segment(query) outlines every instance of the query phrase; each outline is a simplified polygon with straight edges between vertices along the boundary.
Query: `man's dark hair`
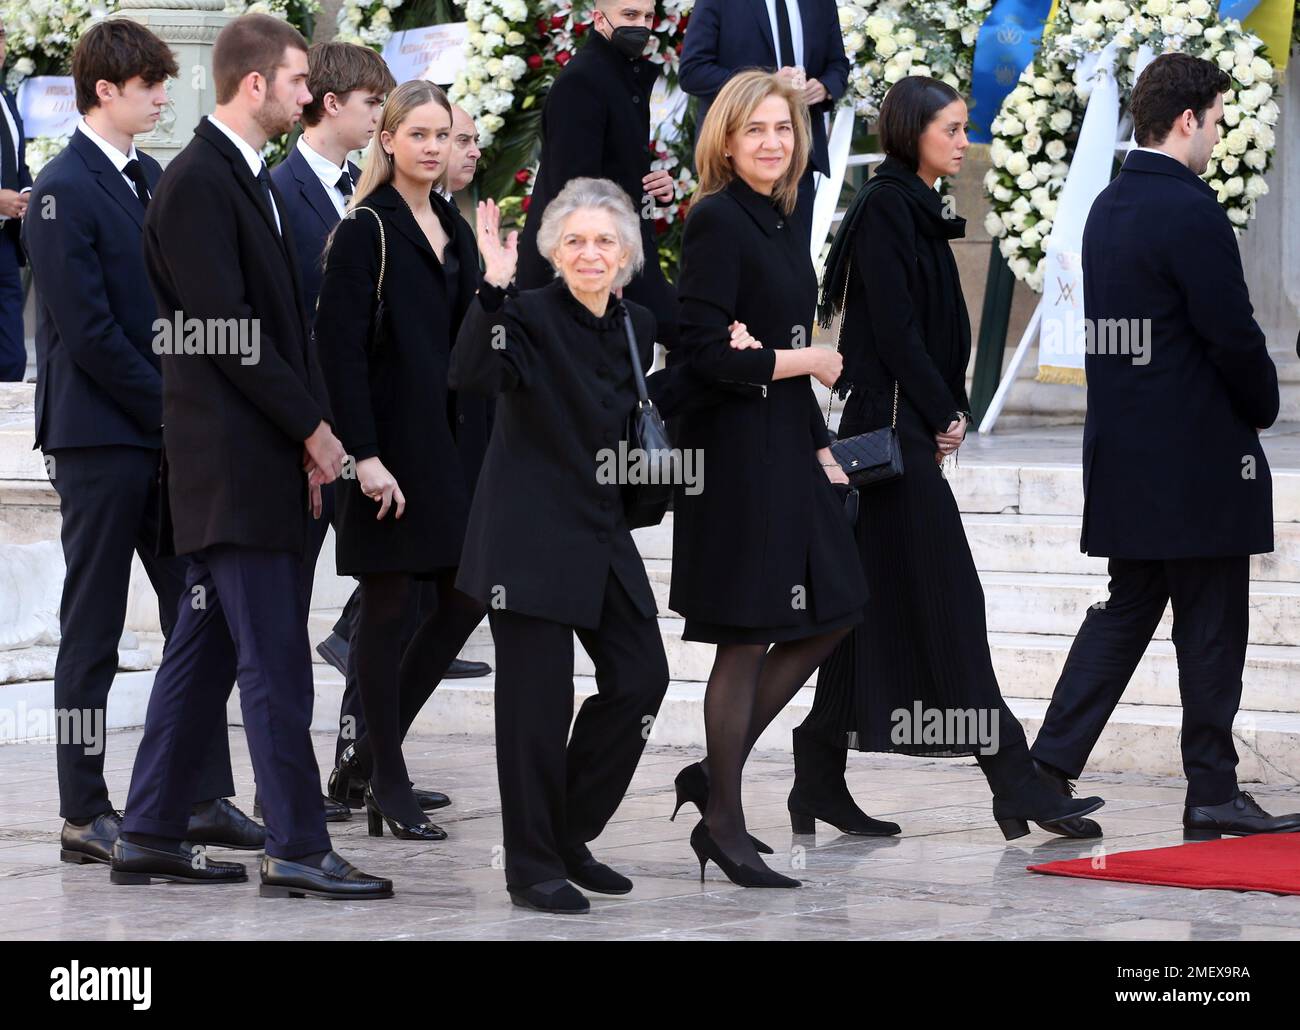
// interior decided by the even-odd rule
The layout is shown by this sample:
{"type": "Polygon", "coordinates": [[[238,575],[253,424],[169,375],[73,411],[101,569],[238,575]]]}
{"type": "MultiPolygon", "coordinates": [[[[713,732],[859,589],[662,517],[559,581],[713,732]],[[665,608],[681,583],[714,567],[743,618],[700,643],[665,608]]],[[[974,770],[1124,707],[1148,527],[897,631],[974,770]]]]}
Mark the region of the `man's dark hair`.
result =
{"type": "Polygon", "coordinates": [[[1193,110],[1198,126],[1202,126],[1207,112],[1219,94],[1227,92],[1231,85],[1230,77],[1212,62],[1183,53],[1168,53],[1155,58],[1140,75],[1130,97],[1129,106],[1134,122],[1135,140],[1139,146],[1155,146],[1164,142],[1174,123],[1187,110],[1193,110]]]}
{"type": "Polygon", "coordinates": [[[308,87],[313,99],[303,108],[302,121],[305,126],[316,126],[324,116],[323,100],[327,93],[334,93],[341,104],[346,102],[348,94],[356,90],[364,90],[368,93],[388,93],[397,85],[383,58],[376,52],[368,47],[342,42],[315,43],[308,52],[309,68],[308,87]]]}
{"type": "Polygon", "coordinates": [[[170,48],[157,36],[141,24],[127,19],[113,18],[95,24],[82,35],[71,56],[71,74],[74,81],[76,108],[83,115],[100,105],[95,88],[99,81],[108,81],[122,88],[128,80],[138,76],[150,87],[178,75],[178,65],[170,48]]]}
{"type": "Polygon", "coordinates": [[[307,52],[308,44],[299,31],[286,22],[268,15],[255,13],[240,16],[225,26],[218,35],[212,51],[212,68],[218,105],[228,103],[238,94],[239,85],[249,73],[258,72],[270,83],[274,81],[276,71],[282,64],[286,50],[292,48],[307,52]]]}
{"type": "Polygon", "coordinates": [[[917,171],[919,166],[919,138],[938,112],[953,102],[962,99],[959,93],[946,83],[925,76],[908,76],[897,81],[888,91],[882,104],[877,124],[877,132],[881,149],[888,155],[903,163],[912,171],[917,171]]]}

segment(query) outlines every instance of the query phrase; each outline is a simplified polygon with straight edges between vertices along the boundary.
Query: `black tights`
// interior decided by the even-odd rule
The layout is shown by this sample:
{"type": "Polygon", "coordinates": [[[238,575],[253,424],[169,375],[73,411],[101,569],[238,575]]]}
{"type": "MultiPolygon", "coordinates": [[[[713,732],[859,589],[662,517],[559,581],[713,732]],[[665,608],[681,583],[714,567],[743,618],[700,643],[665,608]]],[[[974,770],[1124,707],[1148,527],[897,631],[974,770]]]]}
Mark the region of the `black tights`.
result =
{"type": "Polygon", "coordinates": [[[437,608],[424,616],[404,652],[399,648],[416,586],[415,578],[405,573],[381,573],[362,575],[358,621],[352,644],[356,651],[357,676],[366,733],[355,745],[360,770],[368,770],[371,788],[384,813],[405,823],[418,823],[425,819],[411,791],[401,745],[407,730],[485,613],[481,604],[454,588],[455,569],[447,569],[436,574],[437,608]]]}
{"type": "Polygon", "coordinates": [[[775,644],[769,650],[766,645],[719,645],[705,694],[704,709],[710,793],[704,818],[715,841],[734,859],[753,866],[762,863],[746,835],[741,796],[742,768],[758,737],[802,687],[849,630],[845,628],[808,638],[775,644]]]}

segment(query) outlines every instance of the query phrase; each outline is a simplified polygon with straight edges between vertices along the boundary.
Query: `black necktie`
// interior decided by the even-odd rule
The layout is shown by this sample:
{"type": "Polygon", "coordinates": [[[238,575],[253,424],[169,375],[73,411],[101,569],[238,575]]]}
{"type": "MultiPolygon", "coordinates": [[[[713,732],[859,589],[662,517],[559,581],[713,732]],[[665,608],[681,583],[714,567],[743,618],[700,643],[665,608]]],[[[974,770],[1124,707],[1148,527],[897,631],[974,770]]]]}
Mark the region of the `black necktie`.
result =
{"type": "Polygon", "coordinates": [[[337,189],[343,194],[345,198],[350,197],[353,191],[353,182],[349,171],[345,168],[341,172],[336,184],[337,189]]]}
{"type": "Polygon", "coordinates": [[[268,214],[271,218],[273,225],[277,225],[276,212],[271,190],[271,179],[265,163],[263,162],[257,175],[257,180],[261,188],[268,214]]]}
{"type": "Polygon", "coordinates": [[[147,207],[151,195],[143,169],[138,159],[132,159],[127,162],[122,171],[132,182],[137,196],[143,206],[147,207]]]}
{"type": "Polygon", "coordinates": [[[795,64],[791,25],[788,10],[786,6],[786,0],[774,0],[777,21],[778,37],[777,68],[791,66],[795,64]]]}
{"type": "MultiPolygon", "coordinates": [[[[18,177],[15,142],[9,128],[7,115],[9,111],[0,112],[0,178],[0,188],[14,190],[18,189],[18,177]]],[[[0,98],[0,103],[7,105],[7,98],[0,98]]]]}

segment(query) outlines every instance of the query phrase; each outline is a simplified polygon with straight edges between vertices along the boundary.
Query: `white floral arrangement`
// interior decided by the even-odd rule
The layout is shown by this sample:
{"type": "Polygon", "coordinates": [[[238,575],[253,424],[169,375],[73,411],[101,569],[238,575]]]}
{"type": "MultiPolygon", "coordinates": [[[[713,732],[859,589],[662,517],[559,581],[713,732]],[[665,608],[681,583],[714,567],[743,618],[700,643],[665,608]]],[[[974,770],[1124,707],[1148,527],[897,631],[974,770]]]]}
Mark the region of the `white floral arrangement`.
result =
{"type": "Polygon", "coordinates": [[[1085,0],[1064,5],[1045,35],[1042,50],[1004,101],[992,126],[991,165],[984,184],[992,205],[985,224],[1015,276],[1037,291],[1042,289],[1046,245],[1091,87],[1075,80],[1082,55],[1102,49],[1112,39],[1118,43],[1117,77],[1122,99],[1132,90],[1139,48],[1145,43],[1154,53],[1184,52],[1213,61],[1234,80],[1224,98],[1224,133],[1211,158],[1205,176],[1238,232],[1254,217],[1257,198],[1269,192],[1264,176],[1271,162],[1279,110],[1274,95],[1275,70],[1258,37],[1244,30],[1236,19],[1219,19],[1212,0],[1085,0]]]}
{"type": "Polygon", "coordinates": [[[358,3],[353,0],[345,0],[337,12],[335,40],[382,49],[393,33],[392,23],[394,11],[402,6],[404,0],[370,0],[370,2],[358,3]]]}
{"type": "Polygon", "coordinates": [[[449,93],[451,101],[460,106],[475,119],[480,135],[480,144],[485,150],[505,124],[504,114],[514,106],[516,84],[529,70],[525,59],[512,52],[524,46],[527,32],[532,28],[533,11],[525,0],[467,0],[464,10],[468,26],[468,45],[466,62],[452,84],[449,93]]]}
{"type": "Polygon", "coordinates": [[[59,136],[42,136],[25,140],[25,156],[29,171],[33,179],[37,177],[48,162],[60,153],[67,145],[71,137],[71,133],[59,136]]]}
{"type": "Polygon", "coordinates": [[[858,115],[874,119],[889,87],[905,76],[922,75],[939,79],[965,95],[969,92],[974,44],[993,0],[839,0],[838,9],[846,54],[851,65],[848,94],[858,115]]]}
{"type": "Polygon", "coordinates": [[[66,62],[82,33],[117,9],[117,0],[0,0],[0,19],[4,24],[7,36],[7,58],[11,66],[6,78],[6,87],[13,90],[29,75],[45,73],[66,62]]]}
{"type": "Polygon", "coordinates": [[[319,0],[250,0],[226,0],[224,13],[233,16],[256,13],[267,14],[288,21],[295,7],[303,13],[317,14],[320,9],[319,0]]]}

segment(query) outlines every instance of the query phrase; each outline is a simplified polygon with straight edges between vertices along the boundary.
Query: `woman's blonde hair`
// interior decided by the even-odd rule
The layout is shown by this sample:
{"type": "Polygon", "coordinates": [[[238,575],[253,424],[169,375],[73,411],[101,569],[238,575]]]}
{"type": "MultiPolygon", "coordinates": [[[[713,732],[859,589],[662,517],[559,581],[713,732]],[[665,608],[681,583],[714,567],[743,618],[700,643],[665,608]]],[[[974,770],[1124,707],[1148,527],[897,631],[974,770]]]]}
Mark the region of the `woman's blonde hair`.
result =
{"type": "Polygon", "coordinates": [[[810,151],[810,132],[808,111],[801,94],[780,80],[777,75],[760,70],[738,72],[724,85],[709,108],[696,142],[695,159],[699,182],[697,196],[701,197],[722,191],[737,176],[731,161],[726,155],[728,138],[745,126],[758,106],[770,96],[780,96],[788,102],[794,129],[794,146],[790,166],[776,183],[772,195],[781,210],[788,215],[795,210],[799,185],[807,165],[810,151]]]}
{"type": "MultiPolygon", "coordinates": [[[[423,80],[411,80],[400,85],[389,94],[383,108],[381,119],[371,143],[361,175],[348,206],[350,210],[364,203],[366,197],[376,189],[392,182],[394,175],[394,158],[384,150],[379,136],[384,132],[394,134],[414,109],[431,102],[438,104],[452,118],[451,105],[444,91],[436,84],[423,80]]],[[[445,162],[443,176],[433,185],[442,187],[450,168],[450,161],[445,162]]]]}

